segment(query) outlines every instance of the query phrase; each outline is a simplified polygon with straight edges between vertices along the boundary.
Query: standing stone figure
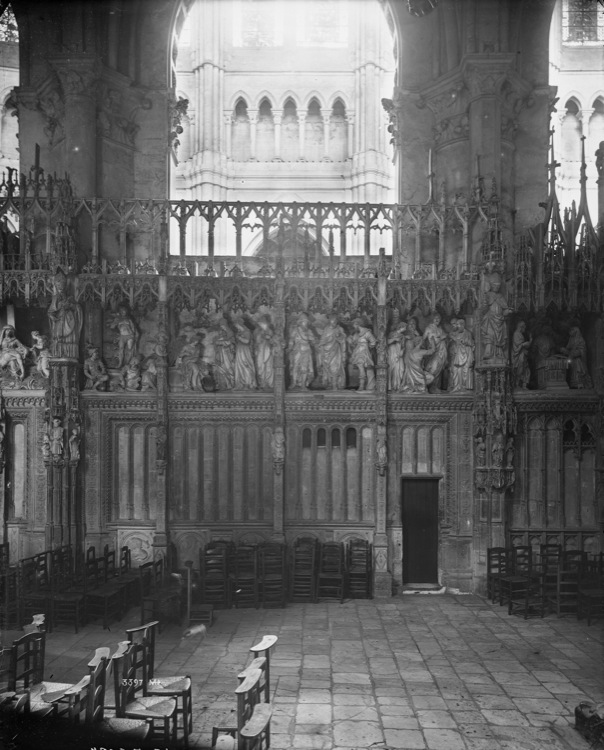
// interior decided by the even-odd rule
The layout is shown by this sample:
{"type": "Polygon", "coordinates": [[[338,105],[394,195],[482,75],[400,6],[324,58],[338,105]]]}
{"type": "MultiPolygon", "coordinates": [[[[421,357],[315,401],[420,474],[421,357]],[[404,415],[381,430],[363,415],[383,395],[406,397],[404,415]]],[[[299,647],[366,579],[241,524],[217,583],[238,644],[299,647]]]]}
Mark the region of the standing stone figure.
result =
{"type": "Polygon", "coordinates": [[[321,333],[318,345],[319,353],[319,365],[322,382],[325,387],[334,390],[340,390],[345,388],[346,382],[345,364],[346,356],[346,334],[338,322],[337,314],[331,314],[325,327],[321,333]]]}
{"type": "Polygon", "coordinates": [[[473,371],[475,346],[472,333],[465,328],[465,320],[461,318],[451,320],[452,330],[449,335],[449,392],[472,390],[474,385],[474,375],[473,371]]]}
{"type": "Polygon", "coordinates": [[[80,456],[80,439],[78,431],[76,428],[73,428],[69,440],[69,456],[71,461],[79,460],[80,456]]]}
{"type": "Polygon", "coordinates": [[[111,329],[115,330],[117,334],[114,342],[117,349],[116,360],[116,368],[120,369],[128,365],[133,355],[136,351],[138,340],[138,331],[135,323],[129,313],[126,305],[120,303],[117,314],[113,318],[109,325],[111,329]]]}
{"type": "Polygon", "coordinates": [[[235,389],[240,390],[253,390],[257,388],[254,360],[252,352],[252,333],[248,327],[240,320],[234,320],[233,324],[235,328],[235,389]]]}
{"type": "Polygon", "coordinates": [[[587,349],[585,341],[578,326],[573,326],[570,330],[567,345],[561,351],[568,356],[569,360],[570,378],[570,387],[578,389],[591,388],[592,384],[587,367],[587,349]]]}
{"type": "Polygon", "coordinates": [[[422,336],[418,333],[416,319],[412,318],[408,321],[403,354],[404,372],[400,390],[404,392],[413,393],[425,392],[428,386],[432,381],[432,375],[424,370],[423,363],[424,358],[432,354],[435,350],[423,348],[422,336]]]}
{"type": "Polygon", "coordinates": [[[493,360],[502,361],[506,360],[507,334],[507,323],[506,319],[512,311],[500,290],[501,282],[500,274],[494,273],[487,278],[487,291],[485,291],[481,312],[481,322],[480,326],[484,360],[493,360]]]}
{"type": "Polygon", "coordinates": [[[353,348],[350,359],[351,364],[358,368],[359,376],[359,391],[369,390],[375,390],[375,366],[372,351],[375,347],[377,342],[375,337],[370,329],[361,318],[357,318],[354,322],[355,332],[353,339],[353,348]]]}
{"type": "Polygon", "coordinates": [[[511,355],[512,363],[512,371],[514,386],[522,389],[526,389],[530,378],[530,370],[528,358],[528,351],[532,342],[532,338],[525,339],[525,335],[526,325],[525,321],[521,320],[517,324],[512,339],[512,351],[511,355]]]}
{"type": "Polygon", "coordinates": [[[441,325],[441,317],[439,313],[435,313],[432,321],[426,328],[424,332],[423,339],[428,344],[428,348],[433,350],[433,354],[428,357],[424,364],[424,370],[432,376],[432,381],[430,386],[430,390],[440,390],[440,386],[441,376],[447,361],[447,335],[441,325]]]}
{"type": "Polygon", "coordinates": [[[310,326],[308,317],[304,313],[299,316],[297,323],[292,328],[290,332],[288,346],[291,384],[291,388],[307,389],[315,376],[315,372],[313,360],[313,348],[316,338],[310,326]]]}
{"type": "Polygon", "coordinates": [[[217,332],[213,339],[214,359],[212,364],[214,377],[217,390],[230,390],[234,388],[235,382],[235,337],[226,319],[222,318],[217,332]]]}
{"type": "Polygon", "coordinates": [[[272,389],[274,385],[274,358],[273,351],[275,344],[275,332],[268,316],[264,315],[259,318],[254,333],[255,355],[256,371],[259,388],[266,390],[272,389]]]}
{"type": "Polygon", "coordinates": [[[283,468],[285,457],[285,437],[283,428],[280,426],[274,428],[272,439],[272,446],[273,466],[276,473],[280,474],[283,468]]]}
{"type": "Polygon", "coordinates": [[[54,278],[54,291],[48,311],[51,333],[51,350],[54,357],[61,357],[78,358],[79,338],[83,320],[82,308],[67,292],[68,279],[63,272],[59,271],[54,278]]]}
{"type": "Polygon", "coordinates": [[[86,378],[85,389],[104,390],[109,379],[106,368],[100,357],[98,348],[90,345],[88,347],[88,357],[85,361],[83,367],[83,371],[86,378]]]}
{"type": "Polygon", "coordinates": [[[35,356],[36,368],[39,374],[46,378],[50,378],[50,370],[49,361],[51,356],[51,352],[47,345],[47,339],[37,331],[32,331],[31,337],[33,341],[31,349],[35,356]]]}
{"type": "Polygon", "coordinates": [[[401,388],[405,370],[403,358],[404,352],[405,334],[407,327],[406,322],[400,322],[390,333],[387,340],[388,378],[388,387],[390,391],[397,391],[401,388]]]}
{"type": "Polygon", "coordinates": [[[59,418],[54,417],[52,422],[52,426],[50,429],[50,451],[53,456],[62,456],[64,445],[64,429],[59,418]]]}

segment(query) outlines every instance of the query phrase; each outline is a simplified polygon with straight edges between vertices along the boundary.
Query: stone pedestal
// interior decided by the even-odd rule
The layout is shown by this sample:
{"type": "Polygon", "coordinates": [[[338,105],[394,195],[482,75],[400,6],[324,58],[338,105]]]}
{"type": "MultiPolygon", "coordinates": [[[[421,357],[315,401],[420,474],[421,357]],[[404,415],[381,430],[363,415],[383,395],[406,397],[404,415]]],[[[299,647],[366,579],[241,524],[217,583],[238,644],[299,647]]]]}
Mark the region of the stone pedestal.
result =
{"type": "Polygon", "coordinates": [[[568,366],[568,360],[564,357],[549,357],[541,362],[537,369],[538,388],[548,390],[568,390],[569,387],[566,379],[566,375],[568,366]]]}

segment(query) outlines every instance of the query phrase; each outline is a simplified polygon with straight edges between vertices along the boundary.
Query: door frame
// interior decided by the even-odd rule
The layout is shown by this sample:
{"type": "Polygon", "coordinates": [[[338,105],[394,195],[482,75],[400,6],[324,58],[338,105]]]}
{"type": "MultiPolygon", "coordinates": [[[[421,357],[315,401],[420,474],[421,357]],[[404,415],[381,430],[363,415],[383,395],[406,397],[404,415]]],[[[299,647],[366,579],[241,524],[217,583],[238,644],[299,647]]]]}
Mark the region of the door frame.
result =
{"type": "MultiPolygon", "coordinates": [[[[443,570],[441,563],[441,524],[443,508],[443,480],[445,475],[442,473],[435,474],[401,473],[399,482],[400,494],[401,539],[404,539],[403,507],[404,499],[404,480],[408,479],[415,480],[436,480],[437,484],[437,536],[436,555],[437,583],[442,586],[443,570]]],[[[403,543],[401,562],[401,572],[400,585],[404,587],[405,563],[405,551],[403,543]]]]}

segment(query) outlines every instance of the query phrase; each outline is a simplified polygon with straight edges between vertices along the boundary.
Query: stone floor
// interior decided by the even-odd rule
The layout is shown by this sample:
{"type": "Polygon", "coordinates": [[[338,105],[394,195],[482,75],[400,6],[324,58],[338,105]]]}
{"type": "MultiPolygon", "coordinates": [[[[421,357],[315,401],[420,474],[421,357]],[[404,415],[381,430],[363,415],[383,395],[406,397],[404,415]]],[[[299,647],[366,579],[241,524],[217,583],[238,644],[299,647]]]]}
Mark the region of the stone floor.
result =
{"type": "MultiPolygon", "coordinates": [[[[604,629],[601,621],[590,626],[571,617],[522,620],[477,596],[433,595],[407,595],[387,600],[356,600],[289,605],[284,609],[219,611],[204,641],[197,637],[183,639],[176,625],[166,627],[158,639],[157,674],[190,673],[194,683],[194,748],[209,748],[212,726],[234,723],[236,673],[248,662],[248,649],[266,633],[280,637],[270,666],[274,708],[271,745],[275,750],[295,748],[314,750],[384,750],[426,748],[430,750],[516,750],[586,748],[590,745],[573,729],[573,709],[582,699],[604,703],[604,629]]],[[[77,680],[85,673],[85,666],[95,646],[114,645],[123,638],[124,628],[138,624],[135,610],[109,632],[91,623],[76,636],[65,627],[48,635],[46,679],[77,680]]]]}

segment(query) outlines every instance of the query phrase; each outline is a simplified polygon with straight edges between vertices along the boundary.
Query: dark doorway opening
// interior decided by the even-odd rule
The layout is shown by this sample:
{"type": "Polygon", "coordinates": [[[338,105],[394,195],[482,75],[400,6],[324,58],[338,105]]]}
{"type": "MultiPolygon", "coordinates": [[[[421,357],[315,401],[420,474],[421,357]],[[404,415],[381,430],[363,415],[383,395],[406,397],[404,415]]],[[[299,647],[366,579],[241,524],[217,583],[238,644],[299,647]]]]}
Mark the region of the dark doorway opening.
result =
{"type": "Polygon", "coordinates": [[[403,540],[403,584],[438,584],[438,510],[439,478],[431,477],[414,478],[402,478],[402,518],[403,540]]]}

